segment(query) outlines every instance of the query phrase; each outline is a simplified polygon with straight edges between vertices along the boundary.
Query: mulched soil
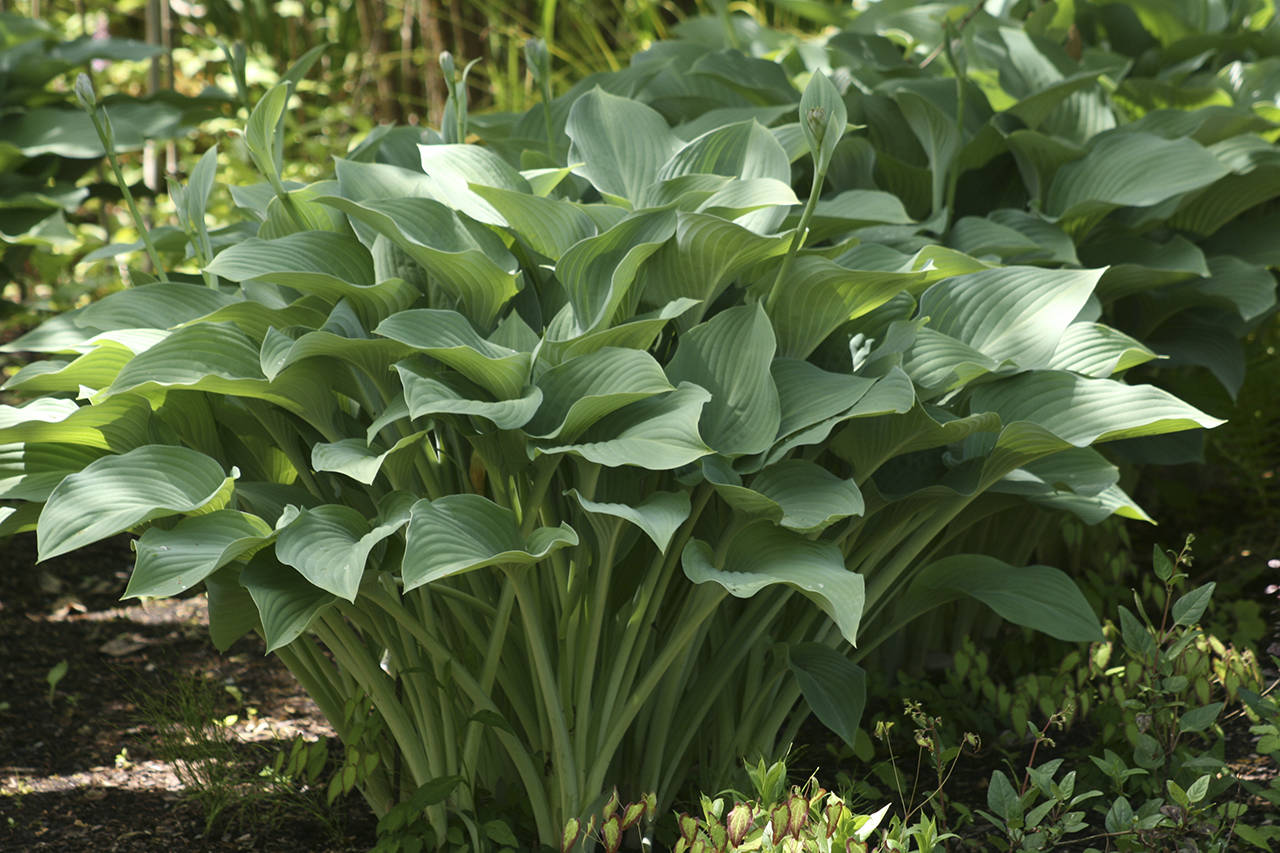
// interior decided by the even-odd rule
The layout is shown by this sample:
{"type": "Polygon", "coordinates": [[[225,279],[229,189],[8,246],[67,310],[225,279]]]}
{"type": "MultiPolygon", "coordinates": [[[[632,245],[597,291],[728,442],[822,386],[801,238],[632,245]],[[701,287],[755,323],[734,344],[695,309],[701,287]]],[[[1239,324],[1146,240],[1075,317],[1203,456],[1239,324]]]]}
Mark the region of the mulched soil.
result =
{"type": "Polygon", "coordinates": [[[166,761],[156,726],[166,723],[156,697],[172,696],[178,682],[211,684],[215,716],[236,715],[235,723],[220,729],[245,758],[237,772],[250,778],[294,738],[332,738],[332,733],[315,706],[296,685],[287,671],[247,637],[222,656],[209,643],[203,597],[151,602],[119,601],[132,561],[127,540],[114,540],[95,549],[34,565],[34,544],[28,536],[0,544],[0,851],[156,851],[274,851],[278,853],[366,850],[374,843],[373,819],[358,798],[343,800],[332,810],[323,808],[323,792],[294,791],[291,799],[261,795],[252,799],[252,814],[227,813],[206,836],[204,807],[183,786],[173,765],[166,761]],[[310,802],[331,813],[328,826],[307,811],[310,802]],[[51,691],[47,676],[65,660],[65,674],[51,691]]]}

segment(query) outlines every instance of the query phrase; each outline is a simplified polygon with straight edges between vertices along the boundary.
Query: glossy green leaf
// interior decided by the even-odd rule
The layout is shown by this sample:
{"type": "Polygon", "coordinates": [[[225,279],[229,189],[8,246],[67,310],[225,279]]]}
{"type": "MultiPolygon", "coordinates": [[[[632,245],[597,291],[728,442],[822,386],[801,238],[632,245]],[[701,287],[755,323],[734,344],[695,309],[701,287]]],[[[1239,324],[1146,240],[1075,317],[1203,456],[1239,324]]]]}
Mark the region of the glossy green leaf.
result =
{"type": "Polygon", "coordinates": [[[538,447],[540,453],[570,453],[607,467],[635,466],[651,470],[670,470],[688,464],[712,452],[703,442],[698,430],[699,416],[712,395],[700,386],[682,383],[675,391],[651,397],[624,407],[601,419],[571,444],[538,447]]]}
{"type": "Polygon", "coordinates": [[[636,526],[650,538],[661,552],[665,553],[674,534],[689,516],[691,509],[689,494],[685,492],[653,492],[635,505],[613,502],[588,500],[574,488],[565,493],[571,495],[586,512],[620,518],[636,526]]]}
{"type": "Polygon", "coordinates": [[[735,456],[764,452],[777,434],[781,416],[779,397],[770,370],[775,348],[773,330],[759,304],[728,309],[683,335],[675,355],[667,367],[667,374],[674,383],[691,382],[708,390],[712,396],[702,413],[698,429],[707,444],[722,455],[735,456]]]}
{"type": "Polygon", "coordinates": [[[657,178],[659,170],[681,146],[681,142],[670,130],[660,114],[640,102],[610,94],[597,87],[576,100],[569,114],[565,130],[571,141],[569,163],[581,163],[574,170],[588,179],[601,193],[635,203],[657,178]]]}
{"type": "Polygon", "coordinates": [[[347,601],[355,601],[369,555],[376,545],[399,530],[409,521],[408,505],[399,506],[373,527],[361,514],[346,506],[328,504],[310,509],[301,509],[294,519],[279,530],[275,547],[276,558],[282,563],[294,568],[313,585],[347,601]]]}
{"type": "Polygon", "coordinates": [[[166,597],[177,595],[194,586],[222,567],[255,551],[268,541],[272,534],[272,528],[258,516],[233,510],[219,510],[214,512],[182,519],[172,528],[150,527],[136,542],[136,562],[123,598],[166,597]]]}
{"type": "Polygon", "coordinates": [[[335,602],[335,596],[313,585],[293,568],[281,564],[267,551],[261,551],[241,573],[240,582],[248,591],[257,608],[268,653],[289,644],[302,635],[320,613],[335,602]]]}
{"type": "Polygon", "coordinates": [[[385,320],[375,329],[376,333],[405,344],[456,370],[500,399],[518,396],[528,384],[531,356],[529,352],[517,352],[483,339],[463,316],[453,311],[430,309],[415,309],[395,314],[385,320]]]}
{"type": "Polygon", "coordinates": [[[1071,642],[1101,641],[1103,637],[1097,617],[1075,583],[1060,570],[1046,566],[1013,567],[993,557],[973,554],[964,554],[944,558],[925,567],[918,572],[904,598],[904,607],[922,613],[939,604],[966,596],[979,600],[1008,621],[1038,630],[1056,638],[1071,642]]]}
{"type": "Polygon", "coordinates": [[[658,362],[645,351],[607,347],[595,352],[570,359],[542,374],[536,382],[542,393],[542,406],[524,429],[528,434],[544,438],[571,441],[600,419],[629,404],[673,389],[658,362]]]}
{"type": "Polygon", "coordinates": [[[715,582],[736,597],[750,598],[773,584],[785,584],[798,590],[812,600],[835,623],[846,640],[854,645],[864,605],[864,585],[862,575],[847,570],[839,550],[832,544],[807,539],[776,527],[765,520],[742,527],[730,543],[721,565],[715,565],[710,546],[695,538],[686,547],[682,555],[682,564],[686,576],[695,583],[715,582]]]}
{"type": "Polygon", "coordinates": [[[422,500],[413,505],[407,533],[406,551],[402,571],[405,591],[443,578],[488,566],[531,566],[558,549],[578,545],[578,536],[566,523],[555,528],[539,527],[526,538],[521,536],[514,513],[480,496],[463,494],[446,496],[435,501],[422,500]]]}
{"type": "Polygon", "coordinates": [[[806,701],[820,722],[842,739],[850,749],[854,747],[866,700],[866,672],[838,651],[817,643],[801,643],[788,646],[788,665],[799,684],[806,701]]]}
{"type": "Polygon", "coordinates": [[[225,507],[232,494],[237,471],[228,476],[218,462],[193,450],[176,446],[148,445],[123,454],[101,457],[65,479],[51,493],[41,513],[37,533],[39,559],[44,560],[106,538],[153,519],[179,514],[210,512],[225,507]]]}

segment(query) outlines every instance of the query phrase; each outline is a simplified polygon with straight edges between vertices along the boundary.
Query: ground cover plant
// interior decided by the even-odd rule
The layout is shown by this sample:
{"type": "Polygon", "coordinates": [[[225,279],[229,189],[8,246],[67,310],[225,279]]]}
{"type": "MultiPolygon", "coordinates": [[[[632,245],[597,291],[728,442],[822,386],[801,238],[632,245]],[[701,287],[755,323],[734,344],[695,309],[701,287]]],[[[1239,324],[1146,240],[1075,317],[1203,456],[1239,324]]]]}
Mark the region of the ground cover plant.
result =
{"type": "MultiPolygon", "coordinates": [[[[1095,143],[1096,189],[1048,208],[1016,193],[997,224],[1033,242],[1010,253],[962,242],[960,152],[995,140],[1021,113],[978,109],[983,95],[936,64],[866,97],[868,70],[794,66],[832,49],[792,51],[792,67],[687,40],[659,44],[626,71],[597,78],[517,118],[471,117],[458,75],[439,132],[403,127],[373,133],[336,162],[331,177],[303,186],[281,178],[290,83],[272,88],[250,114],[243,139],[263,183],[228,187],[254,236],[212,241],[205,212],[218,180],[211,153],[173,195],[199,276],[175,274],[60,316],[8,348],[44,354],[5,386],[30,401],[0,409],[5,533],[34,528],[45,559],[127,530],[142,530],[127,596],[156,597],[207,587],[213,640],[221,647],[256,629],[316,699],[349,748],[342,778],[387,818],[406,802],[422,821],[403,820],[425,843],[479,847],[514,837],[559,846],[564,823],[599,811],[615,783],[629,796],[653,791],[658,815],[689,781],[714,789],[751,753],[776,755],[811,710],[842,739],[853,741],[865,699],[860,660],[929,609],[964,596],[1065,641],[1098,639],[1098,619],[1067,575],[1025,559],[1037,533],[1019,520],[1029,503],[1097,519],[1115,512],[1141,517],[1098,445],[1217,425],[1218,420],[1164,391],[1122,377],[1156,352],[1101,320],[1125,315],[1107,289],[1122,266],[1079,265],[1072,240],[1161,204],[1181,207],[1230,177],[1217,152],[1170,143],[1198,177],[1172,183],[1134,159],[1135,139],[1095,143]],[[875,97],[889,98],[935,167],[896,195],[861,183],[895,167],[868,146],[894,123],[868,119],[875,97]],[[490,820],[491,798],[527,800],[527,812],[490,820]],[[930,98],[962,107],[949,118],[930,98]]],[[[1230,255],[1227,274],[1158,282],[1171,291],[1267,310],[1274,283],[1265,267],[1230,255]]],[[[1047,187],[1089,185],[1086,156],[1042,163],[1047,187]]],[[[913,54],[878,35],[867,37],[873,61],[913,54]]],[[[1061,102],[1056,90],[1026,95],[1047,110],[1061,102]]],[[[533,76],[547,74],[534,45],[533,76]]]]}

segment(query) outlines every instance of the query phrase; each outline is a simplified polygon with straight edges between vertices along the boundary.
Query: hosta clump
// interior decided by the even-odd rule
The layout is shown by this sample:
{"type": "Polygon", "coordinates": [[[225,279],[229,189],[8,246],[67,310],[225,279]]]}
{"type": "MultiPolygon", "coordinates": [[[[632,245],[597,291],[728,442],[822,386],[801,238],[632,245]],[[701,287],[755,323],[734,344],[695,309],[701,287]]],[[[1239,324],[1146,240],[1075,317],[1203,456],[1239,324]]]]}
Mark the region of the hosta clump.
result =
{"type": "MultiPolygon", "coordinates": [[[[649,106],[597,88],[576,94],[567,117],[564,157],[534,142],[518,160],[407,128],[373,137],[336,162],[332,178],[302,187],[281,182],[278,158],[287,88],[270,91],[251,116],[244,137],[266,184],[230,189],[258,236],[220,248],[203,270],[212,287],[172,276],[61,316],[12,346],[47,354],[8,383],[30,401],[0,410],[7,531],[35,528],[42,560],[127,530],[141,531],[127,596],[173,596],[204,584],[214,642],[223,648],[252,630],[289,666],[358,756],[351,777],[380,814],[419,793],[436,843],[445,838],[451,810],[472,814],[484,796],[528,803],[523,835],[558,845],[563,824],[599,810],[609,788],[657,792],[659,815],[686,780],[721,785],[743,754],[772,753],[812,710],[841,737],[852,741],[865,696],[857,658],[937,604],[971,595],[1007,618],[1069,640],[1099,639],[1098,621],[1068,577],[1048,566],[1017,566],[954,547],[965,529],[1025,498],[1091,515],[1131,505],[1096,443],[1217,423],[1164,392],[1114,377],[1129,346],[1085,310],[1103,271],[1004,266],[928,245],[888,270],[792,193],[792,159],[802,159],[819,194],[835,148],[848,132],[844,105],[826,77],[817,74],[789,107],[807,118],[803,155],[756,121],[731,121],[684,140],[649,106]]],[[[192,245],[209,247],[202,213],[210,185],[203,177],[181,195],[192,245]]]]}

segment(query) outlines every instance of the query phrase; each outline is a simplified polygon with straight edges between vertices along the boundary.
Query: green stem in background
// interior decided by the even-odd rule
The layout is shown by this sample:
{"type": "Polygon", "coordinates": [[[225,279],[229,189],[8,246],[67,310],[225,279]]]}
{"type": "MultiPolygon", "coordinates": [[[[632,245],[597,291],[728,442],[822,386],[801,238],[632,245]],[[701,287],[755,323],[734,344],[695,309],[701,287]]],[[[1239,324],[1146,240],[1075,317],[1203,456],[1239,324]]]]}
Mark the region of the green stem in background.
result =
{"type": "Polygon", "coordinates": [[[98,136],[136,228],[139,233],[155,275],[162,276],[164,269],[146,224],[138,208],[132,193],[123,175],[114,146],[114,136],[109,117],[104,106],[99,105],[89,74],[81,72],[77,77],[75,92],[79,103],[89,116],[98,136]]]}
{"type": "Polygon", "coordinates": [[[943,45],[944,53],[955,77],[957,96],[956,128],[961,144],[949,165],[948,183],[945,204],[948,218],[947,229],[949,230],[954,213],[959,173],[959,161],[963,151],[965,100],[965,76],[957,62],[952,48],[953,32],[951,24],[947,22],[944,29],[943,45]]]}

